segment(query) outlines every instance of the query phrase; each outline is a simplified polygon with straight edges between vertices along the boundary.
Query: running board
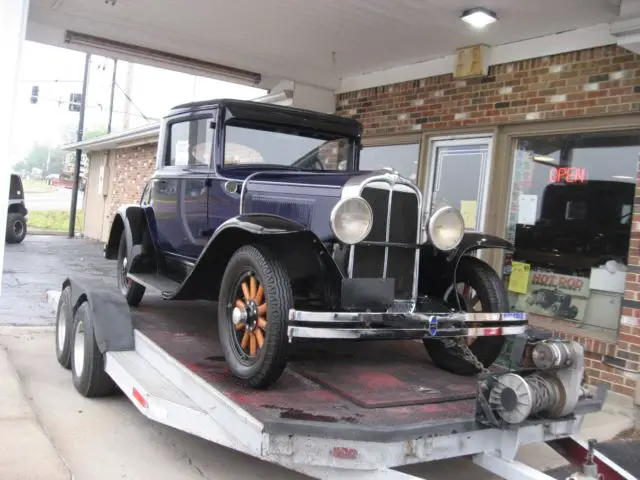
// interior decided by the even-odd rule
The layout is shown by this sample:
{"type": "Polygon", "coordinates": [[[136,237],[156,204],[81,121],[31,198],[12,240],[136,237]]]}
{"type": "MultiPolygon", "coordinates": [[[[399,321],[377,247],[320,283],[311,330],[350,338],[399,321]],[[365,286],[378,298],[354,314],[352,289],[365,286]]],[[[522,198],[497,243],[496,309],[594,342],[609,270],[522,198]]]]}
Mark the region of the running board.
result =
{"type": "Polygon", "coordinates": [[[164,296],[170,296],[179,290],[181,284],[168,278],[159,275],[155,273],[127,273],[128,278],[145,287],[159,291],[164,296]]]}
{"type": "Polygon", "coordinates": [[[142,414],[148,418],[163,424],[215,442],[237,450],[242,448],[239,442],[222,429],[205,410],[201,408],[157,370],[151,364],[135,351],[120,351],[105,353],[105,370],[142,414]]]}

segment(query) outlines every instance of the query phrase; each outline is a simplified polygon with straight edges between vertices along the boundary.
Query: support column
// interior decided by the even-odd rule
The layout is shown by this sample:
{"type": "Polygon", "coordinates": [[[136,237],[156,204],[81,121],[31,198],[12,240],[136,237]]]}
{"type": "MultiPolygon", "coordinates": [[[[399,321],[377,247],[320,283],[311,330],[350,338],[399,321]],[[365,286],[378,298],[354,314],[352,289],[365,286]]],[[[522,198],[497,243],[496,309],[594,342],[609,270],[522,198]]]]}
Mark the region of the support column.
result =
{"type": "MultiPolygon", "coordinates": [[[[0,0],[0,65],[2,65],[0,73],[0,116],[0,231],[4,231],[6,227],[11,166],[10,158],[13,142],[13,121],[17,90],[20,61],[26,30],[29,0],[0,0]]],[[[0,245],[0,295],[2,291],[2,274],[4,263],[5,245],[4,238],[0,245]]]]}

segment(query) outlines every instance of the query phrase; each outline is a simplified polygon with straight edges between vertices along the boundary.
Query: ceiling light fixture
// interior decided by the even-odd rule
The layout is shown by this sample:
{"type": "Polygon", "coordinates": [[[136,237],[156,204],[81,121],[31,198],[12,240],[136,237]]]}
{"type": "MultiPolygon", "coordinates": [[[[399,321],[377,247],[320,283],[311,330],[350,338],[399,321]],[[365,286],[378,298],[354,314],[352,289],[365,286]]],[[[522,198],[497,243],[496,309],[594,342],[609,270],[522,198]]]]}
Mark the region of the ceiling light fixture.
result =
{"type": "Polygon", "coordinates": [[[470,25],[475,28],[480,29],[496,21],[497,17],[496,13],[490,10],[483,7],[477,7],[475,8],[467,9],[462,13],[461,18],[462,20],[470,25]]]}

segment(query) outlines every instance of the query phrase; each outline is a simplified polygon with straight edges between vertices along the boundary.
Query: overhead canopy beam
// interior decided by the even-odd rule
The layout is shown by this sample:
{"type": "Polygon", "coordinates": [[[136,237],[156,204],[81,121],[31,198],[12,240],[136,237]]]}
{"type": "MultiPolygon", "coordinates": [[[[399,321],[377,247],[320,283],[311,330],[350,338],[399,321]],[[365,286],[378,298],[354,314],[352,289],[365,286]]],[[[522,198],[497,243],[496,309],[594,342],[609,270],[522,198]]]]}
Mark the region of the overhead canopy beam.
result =
{"type": "Polygon", "coordinates": [[[68,46],[77,48],[96,54],[130,60],[135,59],[143,62],[181,70],[186,70],[209,77],[251,86],[258,87],[262,80],[262,75],[258,73],[205,61],[132,44],[117,41],[73,31],[66,30],[65,35],[65,42],[68,46]]]}
{"type": "Polygon", "coordinates": [[[611,35],[615,37],[618,45],[640,55],[640,0],[622,0],[620,7],[620,20],[612,23],[610,26],[611,35]]]}

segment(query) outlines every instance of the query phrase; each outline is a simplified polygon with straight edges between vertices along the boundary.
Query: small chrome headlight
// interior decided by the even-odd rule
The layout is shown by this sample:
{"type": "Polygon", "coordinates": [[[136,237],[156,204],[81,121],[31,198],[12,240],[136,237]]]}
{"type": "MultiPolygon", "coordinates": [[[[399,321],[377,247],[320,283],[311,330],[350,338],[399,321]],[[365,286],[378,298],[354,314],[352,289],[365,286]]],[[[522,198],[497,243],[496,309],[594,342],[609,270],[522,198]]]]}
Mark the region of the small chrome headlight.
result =
{"type": "Polygon", "coordinates": [[[353,197],[340,200],[334,207],[330,216],[330,223],[333,232],[340,241],[346,244],[355,244],[365,239],[369,234],[371,230],[373,221],[373,213],[371,207],[367,201],[360,197],[353,197]]]}
{"type": "Polygon", "coordinates": [[[464,221],[460,211],[452,207],[448,206],[436,211],[431,217],[428,224],[428,233],[429,239],[434,246],[440,250],[447,251],[452,250],[458,246],[464,235],[464,221]]]}

